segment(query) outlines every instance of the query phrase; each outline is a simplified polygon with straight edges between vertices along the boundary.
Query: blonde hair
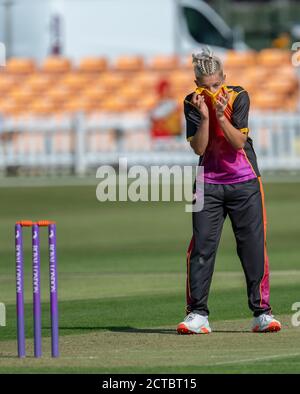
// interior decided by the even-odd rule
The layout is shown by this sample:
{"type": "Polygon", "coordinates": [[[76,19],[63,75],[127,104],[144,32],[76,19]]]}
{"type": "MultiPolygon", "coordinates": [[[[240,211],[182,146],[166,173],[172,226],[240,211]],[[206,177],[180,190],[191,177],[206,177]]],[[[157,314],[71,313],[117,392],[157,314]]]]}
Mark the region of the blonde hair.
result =
{"type": "Polygon", "coordinates": [[[223,75],[223,68],[221,60],[216,56],[213,53],[209,47],[204,47],[206,48],[203,48],[201,53],[196,54],[192,54],[192,63],[194,68],[194,72],[197,79],[202,77],[203,76],[213,75],[214,74],[219,72],[219,73],[223,75]]]}

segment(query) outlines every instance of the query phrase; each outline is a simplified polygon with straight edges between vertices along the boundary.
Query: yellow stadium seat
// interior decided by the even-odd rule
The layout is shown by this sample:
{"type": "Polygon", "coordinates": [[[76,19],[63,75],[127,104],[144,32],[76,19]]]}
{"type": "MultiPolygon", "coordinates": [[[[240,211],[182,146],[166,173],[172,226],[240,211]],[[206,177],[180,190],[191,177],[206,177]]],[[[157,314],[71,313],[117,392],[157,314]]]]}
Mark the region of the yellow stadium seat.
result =
{"type": "Polygon", "coordinates": [[[102,101],[101,106],[101,107],[103,111],[119,113],[119,112],[123,112],[129,109],[130,107],[130,103],[129,103],[119,96],[115,95],[117,96],[113,96],[109,97],[102,101]]]}
{"type": "Polygon", "coordinates": [[[53,102],[52,102],[48,99],[39,98],[35,99],[29,104],[30,112],[37,115],[48,115],[53,114],[56,110],[56,108],[53,102]]]}
{"type": "Polygon", "coordinates": [[[130,100],[136,102],[138,101],[143,94],[143,89],[140,85],[136,84],[125,84],[118,89],[118,95],[126,100],[130,100]]]}
{"type": "Polygon", "coordinates": [[[149,93],[140,97],[136,104],[136,108],[140,111],[148,112],[154,108],[157,102],[157,97],[153,94],[149,93]]]}
{"type": "Polygon", "coordinates": [[[102,57],[89,57],[81,59],[78,67],[78,71],[85,73],[100,73],[107,70],[108,66],[108,62],[106,58],[102,57]]]}
{"type": "Polygon", "coordinates": [[[226,72],[226,68],[242,68],[252,66],[256,64],[256,52],[254,51],[241,51],[229,50],[226,54],[226,55],[223,62],[225,70],[226,72]]]}
{"type": "Polygon", "coordinates": [[[114,67],[115,70],[122,71],[138,71],[144,68],[144,61],[142,57],[138,56],[120,56],[116,61],[114,67]]]}
{"type": "Polygon", "coordinates": [[[0,74],[0,94],[2,95],[4,94],[15,87],[17,84],[17,80],[11,76],[5,73],[1,73],[3,74],[0,74]]]}
{"type": "Polygon", "coordinates": [[[156,72],[148,71],[141,71],[133,76],[132,83],[133,83],[140,86],[144,88],[154,88],[154,87],[158,82],[160,78],[160,77],[156,72]]]}
{"type": "Polygon", "coordinates": [[[13,74],[28,74],[33,73],[36,69],[36,65],[34,61],[35,60],[24,58],[17,58],[13,57],[8,60],[6,64],[5,71],[5,72],[13,74]]]}
{"type": "MultiPolygon", "coordinates": [[[[245,79],[249,80],[249,83],[259,84],[264,81],[266,77],[268,77],[269,74],[267,69],[264,67],[249,67],[244,70],[243,74],[242,74],[245,79]]],[[[238,72],[237,75],[238,77],[238,72]]]]}
{"type": "Polygon", "coordinates": [[[260,51],[257,56],[257,61],[259,66],[274,67],[278,67],[286,65],[290,63],[291,61],[291,55],[290,51],[286,50],[279,49],[273,48],[268,48],[260,51]]]}
{"type": "Polygon", "coordinates": [[[18,108],[17,104],[15,102],[12,98],[2,98],[0,101],[0,114],[3,115],[9,115],[13,113],[17,112],[18,108]]]}
{"type": "Polygon", "coordinates": [[[122,73],[120,73],[112,71],[113,72],[108,72],[103,74],[96,79],[94,79],[93,83],[96,87],[96,85],[100,85],[106,88],[107,89],[118,89],[124,85],[128,81],[128,77],[127,77],[122,73]]]}
{"type": "Polygon", "coordinates": [[[240,86],[244,88],[244,89],[248,89],[249,85],[253,84],[249,78],[247,78],[246,73],[241,75],[240,76],[238,72],[231,74],[227,75],[226,71],[225,70],[226,77],[225,84],[229,86],[240,86]]]}
{"type": "Polygon", "coordinates": [[[264,88],[268,90],[269,91],[271,91],[275,94],[284,94],[288,95],[298,89],[298,85],[294,83],[294,81],[290,79],[286,79],[274,77],[267,80],[264,85],[264,88]]]}
{"type": "Polygon", "coordinates": [[[82,111],[87,112],[92,110],[96,107],[95,103],[88,98],[83,96],[78,96],[80,97],[72,97],[67,100],[64,102],[62,107],[64,111],[69,112],[77,112],[82,111]]]}
{"type": "Polygon", "coordinates": [[[72,67],[71,61],[67,58],[62,57],[58,56],[50,56],[44,60],[41,67],[41,71],[45,72],[46,73],[65,73],[71,71],[72,67]]]}
{"type": "Polygon", "coordinates": [[[47,91],[47,98],[56,105],[61,105],[59,104],[63,103],[71,97],[73,92],[69,89],[65,87],[62,85],[57,85],[59,86],[55,86],[47,91]]]}
{"type": "Polygon", "coordinates": [[[177,89],[175,88],[172,89],[172,96],[175,100],[179,100],[179,99],[183,102],[186,96],[194,91],[194,87],[178,87],[177,89]]]}
{"type": "Polygon", "coordinates": [[[150,60],[149,64],[149,68],[153,70],[160,71],[172,70],[180,67],[179,57],[175,56],[157,55],[159,56],[155,56],[151,59],[150,60]]]}
{"type": "Polygon", "coordinates": [[[180,95],[181,95],[183,99],[186,96],[191,93],[195,90],[195,85],[191,84],[188,84],[184,85],[171,85],[170,90],[170,96],[173,97],[177,97],[180,95]]]}
{"type": "Polygon", "coordinates": [[[299,102],[300,104],[299,98],[296,94],[295,96],[290,97],[286,100],[286,104],[285,106],[286,110],[293,112],[298,111],[299,111],[300,107],[299,102]]]}
{"type": "Polygon", "coordinates": [[[276,74],[285,78],[285,77],[292,78],[295,80],[299,80],[298,79],[296,72],[296,68],[291,64],[287,64],[279,67],[275,70],[276,74]]]}
{"type": "Polygon", "coordinates": [[[25,87],[16,87],[9,92],[7,96],[13,99],[16,103],[16,104],[21,105],[26,104],[34,98],[34,96],[33,92],[25,87]]]}
{"type": "Polygon", "coordinates": [[[98,86],[89,86],[82,90],[81,93],[82,96],[91,101],[99,101],[103,99],[107,94],[107,89],[105,88],[100,85],[98,86]]]}
{"type": "Polygon", "coordinates": [[[40,92],[46,91],[46,90],[54,81],[58,82],[56,80],[47,75],[36,73],[35,73],[31,75],[24,79],[23,84],[25,86],[30,90],[37,93],[40,92]]]}
{"type": "Polygon", "coordinates": [[[173,86],[183,87],[190,86],[195,86],[194,81],[195,77],[193,72],[192,71],[182,70],[175,70],[168,75],[168,79],[173,86]]]}
{"type": "Polygon", "coordinates": [[[277,95],[273,93],[275,92],[262,91],[252,95],[252,101],[251,99],[252,107],[254,108],[264,110],[279,110],[284,108],[284,103],[283,96],[277,95]]]}
{"type": "Polygon", "coordinates": [[[93,77],[89,75],[76,73],[75,72],[71,72],[66,74],[62,76],[60,80],[60,84],[69,89],[73,91],[77,91],[85,88],[86,86],[87,85],[92,83],[93,81],[93,77]]]}

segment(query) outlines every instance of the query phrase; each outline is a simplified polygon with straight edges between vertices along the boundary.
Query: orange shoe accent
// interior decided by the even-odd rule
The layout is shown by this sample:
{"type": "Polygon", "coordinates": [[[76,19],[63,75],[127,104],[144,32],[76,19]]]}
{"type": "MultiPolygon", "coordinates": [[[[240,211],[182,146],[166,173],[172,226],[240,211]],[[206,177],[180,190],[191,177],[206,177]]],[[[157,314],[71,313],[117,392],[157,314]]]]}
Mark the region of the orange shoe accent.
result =
{"type": "Polygon", "coordinates": [[[177,326],[177,333],[180,335],[194,335],[209,334],[209,333],[208,329],[204,328],[204,327],[202,328],[200,333],[197,333],[190,330],[186,327],[184,323],[182,323],[177,326]]]}
{"type": "Polygon", "coordinates": [[[264,332],[277,332],[281,330],[281,326],[280,324],[276,322],[271,322],[273,323],[270,323],[268,327],[264,332]]]}
{"type": "Polygon", "coordinates": [[[253,332],[263,333],[272,332],[277,332],[281,330],[281,326],[280,324],[276,322],[271,322],[266,329],[261,331],[260,332],[259,327],[258,325],[253,328],[252,331],[253,332]]]}
{"type": "Polygon", "coordinates": [[[208,329],[204,327],[201,329],[201,332],[204,334],[209,334],[210,333],[208,329]]]}
{"type": "Polygon", "coordinates": [[[191,331],[182,323],[177,326],[177,333],[180,335],[190,335],[195,334],[191,331]]]}

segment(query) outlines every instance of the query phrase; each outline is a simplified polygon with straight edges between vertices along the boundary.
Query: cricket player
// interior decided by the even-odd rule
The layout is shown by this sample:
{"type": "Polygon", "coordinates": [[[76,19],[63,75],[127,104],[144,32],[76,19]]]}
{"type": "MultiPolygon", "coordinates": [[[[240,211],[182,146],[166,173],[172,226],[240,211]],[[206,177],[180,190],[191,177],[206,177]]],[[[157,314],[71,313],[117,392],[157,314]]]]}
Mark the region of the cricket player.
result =
{"type": "Polygon", "coordinates": [[[248,304],[254,316],[252,327],[252,332],[272,332],[281,330],[281,324],[273,317],[269,300],[269,265],[266,244],[266,212],[264,202],[264,193],[260,174],[248,127],[249,99],[248,93],[241,86],[225,86],[225,77],[221,61],[206,47],[201,53],[193,56],[196,90],[185,98],[184,107],[187,129],[187,139],[195,153],[200,156],[199,165],[204,166],[204,205],[201,211],[193,213],[193,235],[187,254],[187,278],[186,282],[187,314],[185,318],[177,327],[178,334],[206,334],[212,332],[208,320],[209,310],[207,304],[217,250],[225,217],[229,215],[237,244],[237,252],[243,267],[247,285],[248,304]]]}

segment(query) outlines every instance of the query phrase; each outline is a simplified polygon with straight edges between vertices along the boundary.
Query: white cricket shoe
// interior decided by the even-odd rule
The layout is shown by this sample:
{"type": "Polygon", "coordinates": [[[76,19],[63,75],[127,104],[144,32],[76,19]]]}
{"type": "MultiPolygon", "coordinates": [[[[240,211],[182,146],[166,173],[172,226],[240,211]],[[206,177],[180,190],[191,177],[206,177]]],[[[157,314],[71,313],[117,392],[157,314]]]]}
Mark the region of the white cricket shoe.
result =
{"type": "Polygon", "coordinates": [[[259,316],[254,318],[253,321],[252,328],[252,332],[275,332],[280,331],[281,327],[281,323],[275,319],[273,315],[269,314],[262,314],[259,316]]]}
{"type": "Polygon", "coordinates": [[[181,335],[200,334],[207,334],[211,332],[211,328],[210,328],[208,320],[208,316],[203,316],[196,313],[191,312],[185,317],[184,321],[178,324],[177,329],[177,333],[181,335]]]}

